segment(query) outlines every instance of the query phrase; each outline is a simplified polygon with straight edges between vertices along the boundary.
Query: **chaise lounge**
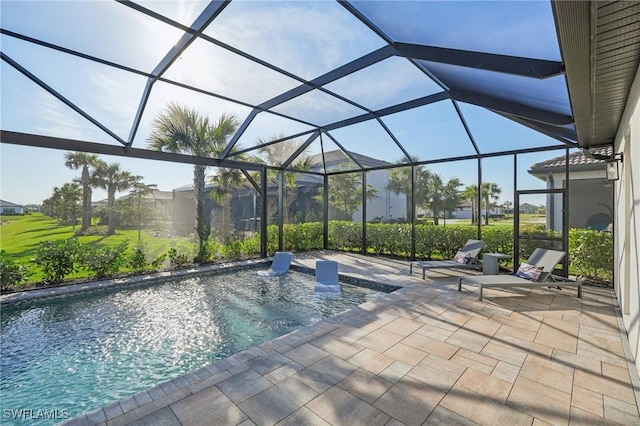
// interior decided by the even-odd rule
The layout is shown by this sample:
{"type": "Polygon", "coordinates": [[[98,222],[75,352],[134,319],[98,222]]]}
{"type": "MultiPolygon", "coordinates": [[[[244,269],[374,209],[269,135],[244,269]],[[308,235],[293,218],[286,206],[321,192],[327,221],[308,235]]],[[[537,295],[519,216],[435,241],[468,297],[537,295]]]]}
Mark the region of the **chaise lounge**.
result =
{"type": "Polygon", "coordinates": [[[452,260],[430,261],[416,261],[410,263],[410,276],[414,267],[422,268],[422,278],[425,279],[426,269],[467,268],[479,269],[482,265],[477,258],[483,248],[485,243],[480,240],[473,240],[469,239],[466,243],[456,254],[452,260]]]}
{"type": "Polygon", "coordinates": [[[559,288],[569,286],[577,287],[578,293],[578,297],[582,299],[582,281],[573,281],[551,274],[556,266],[562,259],[566,252],[547,249],[536,248],[526,262],[521,265],[515,275],[496,275],[466,276],[458,278],[458,291],[462,291],[462,283],[474,284],[479,286],[479,295],[478,300],[482,301],[483,288],[502,288],[519,287],[530,288],[547,286],[559,288]]]}
{"type": "Polygon", "coordinates": [[[292,253],[286,252],[276,252],[269,270],[263,271],[258,271],[257,274],[261,276],[270,277],[281,275],[285,273],[289,270],[291,264],[292,258],[292,253]]]}

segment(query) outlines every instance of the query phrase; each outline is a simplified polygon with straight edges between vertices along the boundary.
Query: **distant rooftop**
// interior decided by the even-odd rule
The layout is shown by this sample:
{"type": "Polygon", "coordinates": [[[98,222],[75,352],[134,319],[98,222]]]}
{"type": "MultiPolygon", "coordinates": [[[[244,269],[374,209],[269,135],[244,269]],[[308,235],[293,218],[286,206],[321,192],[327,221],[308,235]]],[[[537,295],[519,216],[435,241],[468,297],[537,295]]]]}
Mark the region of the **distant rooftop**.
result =
{"type": "MultiPolygon", "coordinates": [[[[600,160],[586,156],[580,151],[569,154],[569,167],[572,171],[581,170],[595,170],[593,169],[603,168],[604,160],[600,160]]],[[[564,170],[566,159],[565,155],[562,155],[540,162],[533,164],[528,172],[535,175],[542,172],[559,171],[564,170]]],[[[611,156],[613,151],[611,146],[604,147],[591,148],[590,153],[598,155],[611,156]]]]}

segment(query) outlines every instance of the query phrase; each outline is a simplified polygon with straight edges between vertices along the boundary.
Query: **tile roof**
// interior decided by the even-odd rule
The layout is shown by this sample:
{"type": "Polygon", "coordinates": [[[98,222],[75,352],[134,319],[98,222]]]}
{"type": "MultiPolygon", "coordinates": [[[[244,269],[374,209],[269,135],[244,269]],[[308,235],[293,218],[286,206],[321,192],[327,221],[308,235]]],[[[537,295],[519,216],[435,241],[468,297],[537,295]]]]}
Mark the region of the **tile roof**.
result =
{"type": "MultiPolygon", "coordinates": [[[[571,169],[588,168],[592,168],[593,165],[599,165],[604,163],[604,160],[599,160],[588,157],[583,154],[581,150],[570,154],[569,157],[569,165],[571,169]]],[[[537,171],[561,168],[565,167],[565,155],[554,157],[554,158],[533,164],[530,168],[530,171],[537,171]]],[[[612,156],[613,152],[613,146],[607,146],[605,147],[591,148],[590,153],[598,155],[612,156]]]]}

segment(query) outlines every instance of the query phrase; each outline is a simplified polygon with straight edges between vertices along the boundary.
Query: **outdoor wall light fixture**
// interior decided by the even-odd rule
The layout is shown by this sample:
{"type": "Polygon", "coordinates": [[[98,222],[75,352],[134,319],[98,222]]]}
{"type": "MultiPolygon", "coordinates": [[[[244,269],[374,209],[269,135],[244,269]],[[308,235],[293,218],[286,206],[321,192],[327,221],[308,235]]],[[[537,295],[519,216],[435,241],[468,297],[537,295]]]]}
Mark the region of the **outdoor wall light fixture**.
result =
{"type": "Polygon", "coordinates": [[[623,161],[623,157],[621,153],[619,153],[610,158],[605,161],[605,165],[606,181],[616,181],[620,179],[620,165],[623,161]]]}

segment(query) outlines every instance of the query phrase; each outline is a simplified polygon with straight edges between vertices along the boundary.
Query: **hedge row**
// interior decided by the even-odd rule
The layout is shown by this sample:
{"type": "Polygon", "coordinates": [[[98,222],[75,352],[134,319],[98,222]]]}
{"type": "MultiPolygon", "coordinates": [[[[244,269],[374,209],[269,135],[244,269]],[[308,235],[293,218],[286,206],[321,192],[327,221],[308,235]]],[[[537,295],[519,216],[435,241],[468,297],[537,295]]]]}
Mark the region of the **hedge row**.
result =
{"type": "MultiPolygon", "coordinates": [[[[166,253],[149,254],[144,246],[138,245],[129,250],[128,243],[110,247],[95,247],[70,238],[69,240],[42,242],[34,262],[45,275],[45,284],[58,284],[74,273],[93,278],[106,278],[125,272],[139,272],[166,267],[182,267],[192,263],[190,256],[173,248],[166,253]]],[[[569,233],[569,255],[570,267],[577,274],[597,280],[612,280],[613,242],[611,233],[579,229],[571,229],[569,233]]],[[[416,225],[416,257],[420,259],[451,259],[457,250],[469,239],[476,239],[478,229],[474,226],[457,225],[453,226],[416,225]]],[[[374,223],[367,225],[367,253],[371,254],[404,258],[411,258],[411,226],[407,224],[388,224],[374,223]]],[[[283,230],[283,250],[295,252],[323,249],[323,226],[321,222],[300,224],[285,224],[283,230]]],[[[260,252],[260,235],[256,234],[251,237],[222,244],[210,240],[206,241],[207,263],[219,260],[233,260],[257,256],[260,252]]],[[[344,221],[330,221],[328,247],[339,251],[360,252],[362,244],[362,224],[344,221]]],[[[482,238],[485,242],[484,252],[513,253],[513,229],[504,227],[482,229],[482,238]]],[[[16,264],[6,252],[2,251],[0,255],[1,288],[5,290],[27,280],[32,273],[26,266],[16,264]]],[[[553,242],[524,239],[520,245],[520,258],[525,260],[536,247],[553,248],[553,242]]],[[[528,225],[521,230],[524,235],[542,237],[559,237],[558,233],[546,230],[544,225],[528,225]]],[[[272,254],[278,251],[278,226],[270,225],[267,230],[267,251],[272,254]]]]}

